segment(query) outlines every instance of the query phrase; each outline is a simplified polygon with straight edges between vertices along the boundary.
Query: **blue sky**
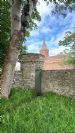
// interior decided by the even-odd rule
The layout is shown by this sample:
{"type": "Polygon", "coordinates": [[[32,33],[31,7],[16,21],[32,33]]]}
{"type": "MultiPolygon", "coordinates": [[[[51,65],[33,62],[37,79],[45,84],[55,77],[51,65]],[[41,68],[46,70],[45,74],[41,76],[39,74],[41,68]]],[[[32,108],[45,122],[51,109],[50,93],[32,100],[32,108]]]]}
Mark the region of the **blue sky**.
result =
{"type": "Polygon", "coordinates": [[[60,15],[60,16],[54,14],[54,15],[50,12],[53,10],[54,6],[54,5],[50,3],[47,7],[46,3],[42,0],[40,0],[40,4],[38,4],[37,8],[41,16],[41,20],[40,22],[36,22],[38,26],[38,29],[34,30],[30,32],[31,36],[28,38],[27,39],[26,45],[28,50],[26,51],[33,53],[31,52],[35,53],[39,53],[39,51],[42,45],[43,40],[47,41],[46,42],[47,47],[49,50],[49,54],[51,55],[55,55],[61,52],[66,48],[62,46],[59,46],[58,44],[59,40],[62,40],[65,35],[65,32],[71,30],[69,31],[73,31],[75,29],[72,27],[75,27],[75,12],[69,13],[68,14],[66,18],[62,18],[64,17],[60,15]]]}

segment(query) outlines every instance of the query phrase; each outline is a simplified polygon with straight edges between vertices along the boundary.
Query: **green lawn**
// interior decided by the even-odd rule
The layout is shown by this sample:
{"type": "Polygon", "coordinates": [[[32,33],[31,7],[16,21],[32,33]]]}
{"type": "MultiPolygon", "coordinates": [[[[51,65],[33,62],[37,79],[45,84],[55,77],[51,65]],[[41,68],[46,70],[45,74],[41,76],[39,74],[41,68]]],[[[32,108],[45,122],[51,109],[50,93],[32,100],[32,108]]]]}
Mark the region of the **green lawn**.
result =
{"type": "Polygon", "coordinates": [[[0,112],[1,115],[0,120],[0,124],[1,128],[0,129],[0,133],[75,133],[75,100],[61,96],[51,93],[49,93],[40,97],[36,97],[36,96],[34,92],[35,91],[25,90],[26,91],[18,89],[17,90],[13,90],[9,100],[3,99],[1,99],[0,112]]]}

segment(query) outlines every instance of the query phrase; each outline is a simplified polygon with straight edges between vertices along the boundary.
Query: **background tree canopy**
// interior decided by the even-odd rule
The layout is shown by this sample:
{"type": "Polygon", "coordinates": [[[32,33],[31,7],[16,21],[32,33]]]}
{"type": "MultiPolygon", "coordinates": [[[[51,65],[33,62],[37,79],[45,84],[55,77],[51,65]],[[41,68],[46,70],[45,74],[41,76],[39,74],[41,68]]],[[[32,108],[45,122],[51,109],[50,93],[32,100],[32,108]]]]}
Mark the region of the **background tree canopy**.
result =
{"type": "Polygon", "coordinates": [[[4,63],[5,57],[8,49],[8,45],[10,34],[10,15],[9,10],[10,6],[8,1],[2,0],[0,2],[0,68],[2,68],[4,63]]]}
{"type": "Polygon", "coordinates": [[[70,53],[69,51],[70,57],[68,61],[67,59],[67,63],[72,64],[75,68],[75,32],[69,32],[71,31],[67,32],[66,31],[65,36],[63,40],[59,41],[59,45],[68,46],[70,47],[70,53]]]}

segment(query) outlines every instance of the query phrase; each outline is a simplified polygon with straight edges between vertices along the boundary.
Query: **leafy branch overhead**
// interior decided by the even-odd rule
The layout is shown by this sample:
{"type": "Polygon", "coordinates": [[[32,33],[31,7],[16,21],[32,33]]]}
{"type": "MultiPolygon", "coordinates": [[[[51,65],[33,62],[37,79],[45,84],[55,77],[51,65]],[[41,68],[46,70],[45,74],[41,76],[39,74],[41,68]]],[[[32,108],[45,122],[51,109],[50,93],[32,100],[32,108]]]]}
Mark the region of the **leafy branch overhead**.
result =
{"type": "Polygon", "coordinates": [[[52,2],[55,6],[54,10],[52,11],[54,14],[63,15],[65,18],[67,16],[67,12],[65,11],[71,11],[69,12],[75,11],[75,0],[43,0],[46,1],[49,5],[49,2],[52,2]]]}
{"type": "Polygon", "coordinates": [[[65,35],[64,39],[61,41],[59,41],[59,45],[68,46],[70,45],[71,46],[75,45],[75,32],[73,32],[73,33],[69,31],[70,32],[66,32],[65,35]]]}
{"type": "Polygon", "coordinates": [[[41,19],[39,12],[37,11],[36,4],[36,2],[38,1],[34,0],[34,6],[35,4],[34,9],[31,15],[28,13],[30,13],[29,9],[30,11],[29,6],[29,0],[27,0],[27,3],[25,0],[23,7],[21,18],[21,20],[22,28],[23,32],[29,32],[29,31],[34,29],[37,28],[37,25],[34,20],[40,21],[41,19]]]}

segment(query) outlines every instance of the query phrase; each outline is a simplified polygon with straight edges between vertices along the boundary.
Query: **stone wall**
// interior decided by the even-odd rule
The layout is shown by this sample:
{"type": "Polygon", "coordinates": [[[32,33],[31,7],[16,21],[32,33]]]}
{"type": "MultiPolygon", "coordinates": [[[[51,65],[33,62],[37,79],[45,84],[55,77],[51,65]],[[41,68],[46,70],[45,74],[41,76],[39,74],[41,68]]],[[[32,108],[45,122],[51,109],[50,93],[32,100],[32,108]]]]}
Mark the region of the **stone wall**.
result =
{"type": "Polygon", "coordinates": [[[14,78],[12,86],[15,87],[23,87],[23,83],[22,72],[20,71],[15,71],[14,78]]]}
{"type": "MultiPolygon", "coordinates": [[[[29,78],[27,73],[27,77],[26,75],[27,71],[25,71],[25,75],[22,75],[21,70],[20,72],[16,72],[15,74],[13,86],[18,86],[28,88],[34,89],[35,88],[38,95],[40,95],[42,93],[50,92],[54,92],[60,95],[68,96],[74,98],[75,98],[75,69],[69,70],[45,70],[47,71],[43,70],[42,70],[38,68],[39,69],[36,69],[35,73],[35,77],[33,78],[32,74],[30,78],[30,76],[31,72],[29,70],[30,75],[29,73],[29,78]],[[25,80],[24,78],[25,76],[25,80]],[[28,77],[28,81],[27,79],[28,77]]],[[[29,69],[32,70],[32,69],[33,68],[29,69]]],[[[31,71],[34,72],[34,71],[35,70],[31,71]]]]}
{"type": "MultiPolygon", "coordinates": [[[[23,54],[19,56],[19,61],[21,66],[20,71],[15,71],[14,78],[13,82],[12,87],[17,87],[20,86],[18,87],[33,88],[34,90],[35,86],[35,72],[36,68],[42,69],[42,68],[44,61],[44,56],[40,54],[36,54],[31,53],[27,54],[23,54]]],[[[0,73],[0,78],[1,78],[1,74],[0,73]]],[[[1,83],[1,79],[0,80],[1,83]]]]}
{"type": "Polygon", "coordinates": [[[51,91],[57,93],[61,95],[67,96],[75,98],[75,69],[65,70],[42,70],[42,68],[44,61],[44,56],[43,56],[39,54],[24,54],[19,57],[19,60],[21,64],[21,70],[16,72],[15,73],[13,83],[13,87],[19,87],[30,88],[34,89],[35,88],[38,95],[40,95],[42,93],[49,92],[51,91]]]}
{"type": "Polygon", "coordinates": [[[75,98],[75,69],[71,70],[51,70],[47,71],[49,70],[46,71],[42,70],[41,83],[41,90],[43,93],[46,92],[50,92],[51,91],[57,93],[61,95],[67,96],[75,98]]]}
{"type": "Polygon", "coordinates": [[[31,54],[22,54],[19,58],[19,60],[21,64],[22,79],[22,86],[25,86],[27,88],[35,88],[35,72],[36,68],[40,68],[39,69],[41,68],[41,70],[44,62],[44,56],[43,56],[40,54],[35,54],[29,53],[31,54]]]}

